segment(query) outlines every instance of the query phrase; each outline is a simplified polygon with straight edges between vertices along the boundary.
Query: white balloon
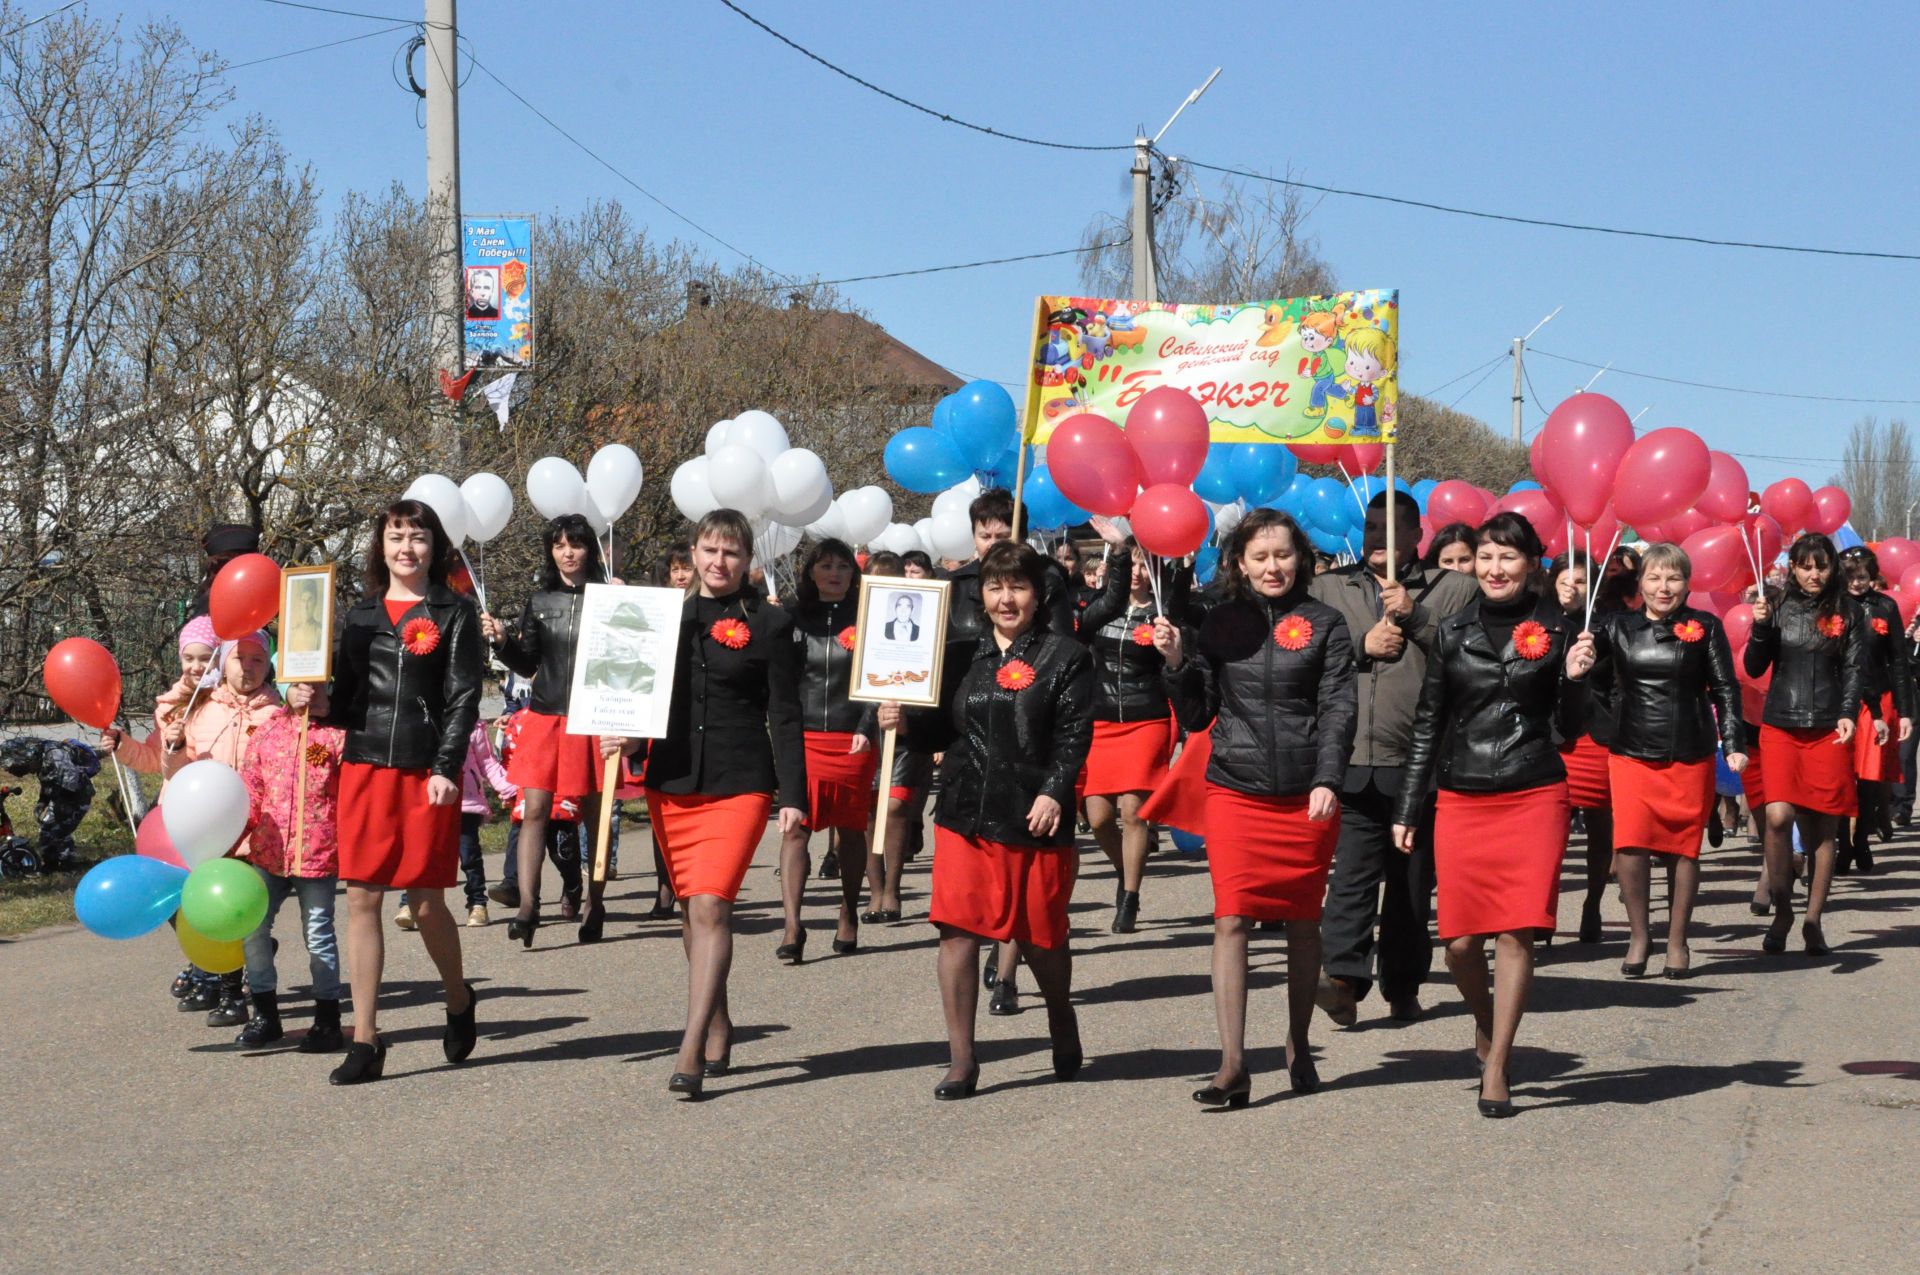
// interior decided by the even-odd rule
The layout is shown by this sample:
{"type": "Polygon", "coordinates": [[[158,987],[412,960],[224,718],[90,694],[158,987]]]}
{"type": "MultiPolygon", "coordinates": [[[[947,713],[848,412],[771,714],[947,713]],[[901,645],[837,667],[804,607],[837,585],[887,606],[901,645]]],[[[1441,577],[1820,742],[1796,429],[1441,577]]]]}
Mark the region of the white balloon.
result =
{"type": "Polygon", "coordinates": [[[431,507],[438,516],[452,545],[457,548],[466,540],[466,508],[460,487],[449,478],[438,474],[426,474],[415,480],[403,494],[403,499],[414,499],[431,507]]]}
{"type": "Polygon", "coordinates": [[[704,445],[704,453],[709,456],[726,443],[727,435],[733,424],[733,418],[728,418],[717,422],[707,432],[704,445]]]}
{"type": "Polygon", "coordinates": [[[791,448],[791,444],[785,427],[770,413],[757,409],[739,413],[724,436],[725,444],[749,447],[758,453],[764,461],[770,462],[791,448]]]}
{"type": "Polygon", "coordinates": [[[779,557],[791,552],[799,543],[801,536],[800,529],[778,522],[767,525],[763,536],[758,538],[757,545],[761,553],[773,557],[779,557]]]}
{"type": "Polygon", "coordinates": [[[1243,505],[1236,501],[1214,508],[1216,534],[1223,538],[1231,533],[1245,516],[1246,511],[1243,505]]]}
{"type": "Polygon", "coordinates": [[[541,516],[549,520],[584,511],[583,507],[591,503],[584,480],[573,464],[557,456],[549,456],[536,461],[528,471],[526,486],[529,498],[541,516]]]}
{"type": "Polygon", "coordinates": [[[940,493],[936,496],[932,506],[932,516],[936,518],[948,513],[957,513],[966,516],[973,497],[960,486],[956,486],[940,493]]]}
{"type": "Polygon", "coordinates": [[[847,493],[839,499],[848,538],[855,543],[869,543],[884,530],[892,518],[892,502],[889,494],[877,486],[866,486],[847,493]]]}
{"type": "Polygon", "coordinates": [[[746,445],[730,442],[708,458],[708,479],[714,496],[721,506],[735,509],[750,519],[759,519],[767,510],[770,494],[770,484],[765,461],[759,453],[746,445]]]}
{"type": "Polygon", "coordinates": [[[814,452],[801,448],[790,448],[773,459],[768,467],[773,488],[773,512],[783,522],[802,525],[812,519],[799,517],[803,512],[814,507],[823,493],[831,498],[832,486],[823,462],[814,452]]]}
{"type": "Polygon", "coordinates": [[[1109,520],[1123,538],[1132,536],[1130,520],[1124,516],[1115,516],[1109,520]]]}
{"type": "Polygon", "coordinates": [[[965,514],[955,514],[950,511],[933,519],[932,534],[933,548],[937,556],[943,559],[970,560],[975,554],[971,522],[965,514]]]}
{"type": "Polygon", "coordinates": [[[188,763],[169,780],[161,793],[160,804],[163,826],[171,842],[189,868],[225,855],[244,835],[250,814],[250,797],[237,771],[219,761],[207,759],[188,763]]]}
{"type": "Polygon", "coordinates": [[[590,460],[585,478],[586,486],[599,512],[609,519],[617,519],[630,508],[643,486],[643,469],[640,459],[632,449],[623,444],[614,443],[600,448],[590,460]]]}
{"type": "Polygon", "coordinates": [[[923,552],[931,552],[933,519],[929,517],[916,520],[912,525],[912,529],[920,542],[918,546],[923,552]]]}
{"type": "Polygon", "coordinates": [[[513,511],[513,499],[510,486],[501,478],[489,471],[471,475],[459,488],[466,509],[466,527],[468,536],[476,542],[485,543],[497,537],[510,521],[513,511]]]}
{"type": "Polygon", "coordinates": [[[672,500],[683,516],[696,523],[720,505],[713,493],[709,481],[710,458],[704,455],[687,461],[677,467],[670,479],[670,492],[672,500]]]}
{"type": "Polygon", "coordinates": [[[806,534],[816,541],[831,539],[846,539],[844,515],[837,501],[829,500],[821,513],[804,527],[806,534]]]}
{"type": "Polygon", "coordinates": [[[782,520],[789,525],[797,527],[806,527],[822,518],[833,508],[834,500],[832,493],[828,490],[822,493],[817,501],[804,509],[783,516],[782,520]]]}
{"type": "Polygon", "coordinates": [[[984,489],[983,485],[977,476],[971,476],[958,485],[955,489],[964,493],[966,499],[969,503],[980,494],[984,489]]]}

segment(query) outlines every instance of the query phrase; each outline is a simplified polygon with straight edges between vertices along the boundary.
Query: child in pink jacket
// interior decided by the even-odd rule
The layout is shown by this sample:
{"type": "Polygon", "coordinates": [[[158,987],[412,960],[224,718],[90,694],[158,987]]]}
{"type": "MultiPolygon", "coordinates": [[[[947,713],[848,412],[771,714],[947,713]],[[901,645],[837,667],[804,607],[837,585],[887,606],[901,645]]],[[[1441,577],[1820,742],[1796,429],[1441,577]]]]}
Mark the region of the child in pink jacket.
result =
{"type": "Polygon", "coordinates": [[[510,808],[518,798],[518,788],[508,780],[504,766],[494,751],[485,723],[477,721],[470,736],[463,777],[460,856],[463,873],[469,926],[484,926],[489,923],[485,875],[479,834],[490,813],[483,785],[490,787],[503,805],[510,808]]]}

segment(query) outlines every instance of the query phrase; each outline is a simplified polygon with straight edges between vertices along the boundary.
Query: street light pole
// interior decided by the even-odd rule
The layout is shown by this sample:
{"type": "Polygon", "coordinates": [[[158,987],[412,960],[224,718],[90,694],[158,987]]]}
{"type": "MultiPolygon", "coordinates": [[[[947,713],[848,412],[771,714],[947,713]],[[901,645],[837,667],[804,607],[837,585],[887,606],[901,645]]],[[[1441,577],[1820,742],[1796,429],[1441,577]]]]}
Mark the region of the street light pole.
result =
{"type": "MultiPolygon", "coordinates": [[[[456,378],[463,372],[464,344],[458,104],[458,62],[456,0],[425,0],[425,53],[427,197],[430,243],[432,312],[429,330],[435,370],[456,378]]],[[[453,405],[437,393],[432,396],[439,419],[451,429],[453,405]]]]}
{"type": "Polygon", "coordinates": [[[1151,157],[1153,149],[1185,110],[1199,100],[1221,73],[1221,68],[1216,67],[1206,80],[1183,100],[1159,131],[1150,139],[1145,134],[1143,125],[1135,132],[1133,165],[1130,171],[1132,198],[1130,229],[1132,248],[1131,289],[1135,298],[1149,302],[1158,302],[1157,280],[1153,259],[1153,223],[1151,157]]]}

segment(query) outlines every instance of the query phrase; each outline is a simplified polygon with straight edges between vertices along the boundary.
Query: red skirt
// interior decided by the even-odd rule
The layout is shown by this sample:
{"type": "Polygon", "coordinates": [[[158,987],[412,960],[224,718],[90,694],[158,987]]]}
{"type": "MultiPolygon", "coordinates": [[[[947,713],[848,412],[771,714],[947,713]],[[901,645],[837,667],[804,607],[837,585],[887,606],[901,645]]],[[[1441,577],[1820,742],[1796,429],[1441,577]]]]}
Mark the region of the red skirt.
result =
{"type": "Polygon", "coordinates": [[[929,917],[932,922],[998,941],[1014,940],[1050,950],[1062,946],[1069,936],[1068,908],[1077,871],[1078,855],[1071,846],[1040,848],[1015,846],[963,836],[936,823],[929,917]]]}
{"type": "Polygon", "coordinates": [[[1858,780],[1868,782],[1891,783],[1899,781],[1902,772],[1899,755],[1898,720],[1891,691],[1883,693],[1879,706],[1880,719],[1890,726],[1885,744],[1874,743],[1874,722],[1863,707],[1860,711],[1854,739],[1854,767],[1858,780]]]}
{"type": "Polygon", "coordinates": [[[1129,722],[1096,721],[1087,759],[1078,784],[1082,795],[1109,796],[1132,792],[1152,792],[1166,778],[1174,740],[1171,717],[1129,722]]]}
{"type": "Polygon", "coordinates": [[[1434,839],[1440,939],[1530,930],[1552,933],[1555,929],[1560,868],[1567,841],[1571,808],[1566,784],[1556,783],[1521,791],[1501,793],[1466,793],[1441,790],[1438,795],[1434,839]]]}
{"type": "Polygon", "coordinates": [[[1210,783],[1205,788],[1209,832],[1205,834],[1208,866],[1213,888],[1215,917],[1234,916],[1260,920],[1319,920],[1341,820],[1338,805],[1331,819],[1317,824],[1307,818],[1309,797],[1257,797],[1210,783]]]}
{"type": "Polygon", "coordinates": [[[1570,744],[1563,743],[1559,748],[1567,773],[1566,780],[1570,805],[1576,808],[1605,810],[1611,803],[1609,764],[1610,752],[1606,747],[1595,742],[1590,735],[1583,734],[1570,744]]]}
{"type": "Polygon", "coordinates": [[[771,794],[753,793],[725,796],[667,794],[648,787],[645,793],[652,823],[672,890],[679,899],[708,894],[734,901],[765,828],[772,805],[771,794]]]}
{"type": "Polygon", "coordinates": [[[1833,728],[1785,729],[1763,724],[1761,728],[1762,749],[1767,759],[1767,800],[1771,803],[1789,803],[1808,813],[1851,816],[1858,812],[1852,750],[1839,743],[1833,728]]]}
{"type": "Polygon", "coordinates": [[[809,827],[815,830],[836,829],[867,831],[875,809],[874,782],[879,760],[878,750],[870,747],[856,754],[849,750],[857,736],[851,733],[808,731],[804,732],[805,755],[809,794],[809,827]]]}
{"type": "Polygon", "coordinates": [[[1748,723],[1743,723],[1748,762],[1740,777],[1744,797],[1750,812],[1758,813],[1762,811],[1765,803],[1762,762],[1762,754],[1759,730],[1748,723]]]}
{"type": "Polygon", "coordinates": [[[400,769],[347,761],[340,766],[338,810],[339,844],[339,877],[349,882],[403,889],[445,889],[457,884],[461,811],[458,799],[444,806],[430,805],[426,795],[431,772],[426,769],[400,769]]]}
{"type": "Polygon", "coordinates": [[[1614,798],[1614,845],[1621,849],[1641,849],[1696,859],[1715,797],[1715,762],[1711,758],[1696,762],[1650,762],[1613,753],[1610,762],[1610,777],[1614,798]]]}
{"type": "Polygon", "coordinates": [[[1145,822],[1159,824],[1205,838],[1207,834],[1206,808],[1207,802],[1207,785],[1205,777],[1211,758],[1210,729],[1189,735],[1179,755],[1140,810],[1140,818],[1145,822]]]}
{"type": "Polygon", "coordinates": [[[576,798],[599,791],[602,769],[597,736],[567,734],[565,716],[537,712],[524,709],[517,722],[518,734],[507,767],[508,778],[517,788],[547,791],[557,799],[576,798]]]}

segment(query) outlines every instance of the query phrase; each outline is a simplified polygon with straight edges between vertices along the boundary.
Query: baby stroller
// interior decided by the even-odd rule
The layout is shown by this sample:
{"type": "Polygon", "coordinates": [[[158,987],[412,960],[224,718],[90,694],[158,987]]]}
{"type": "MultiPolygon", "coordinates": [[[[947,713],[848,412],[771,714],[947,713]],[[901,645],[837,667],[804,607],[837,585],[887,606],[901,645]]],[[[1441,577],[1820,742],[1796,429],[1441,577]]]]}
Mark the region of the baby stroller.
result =
{"type": "Polygon", "coordinates": [[[36,776],[40,789],[34,808],[40,835],[38,866],[41,871],[50,873],[70,870],[77,861],[73,837],[91,805],[94,794],[93,778],[100,770],[100,760],[92,748],[78,739],[48,740],[19,735],[0,744],[0,766],[15,776],[36,776]]]}

